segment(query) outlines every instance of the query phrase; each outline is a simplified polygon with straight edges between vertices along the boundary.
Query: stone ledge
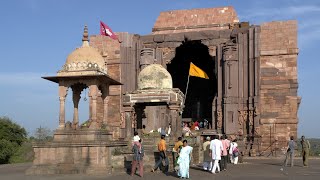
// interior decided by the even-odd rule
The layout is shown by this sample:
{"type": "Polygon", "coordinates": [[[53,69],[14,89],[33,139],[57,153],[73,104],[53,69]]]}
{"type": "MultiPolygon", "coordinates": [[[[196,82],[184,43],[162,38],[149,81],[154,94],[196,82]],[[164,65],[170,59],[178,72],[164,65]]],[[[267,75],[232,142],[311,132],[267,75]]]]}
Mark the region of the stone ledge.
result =
{"type": "Polygon", "coordinates": [[[287,48],[289,49],[273,50],[261,50],[260,53],[261,56],[268,56],[283,55],[297,54],[299,53],[299,49],[297,48],[287,48]]]}
{"type": "MultiPolygon", "coordinates": [[[[282,119],[278,118],[280,119],[275,118],[269,119],[262,119],[261,117],[260,122],[260,124],[298,124],[298,119],[282,119]]],[[[261,114],[263,114],[262,112],[261,114]]]]}

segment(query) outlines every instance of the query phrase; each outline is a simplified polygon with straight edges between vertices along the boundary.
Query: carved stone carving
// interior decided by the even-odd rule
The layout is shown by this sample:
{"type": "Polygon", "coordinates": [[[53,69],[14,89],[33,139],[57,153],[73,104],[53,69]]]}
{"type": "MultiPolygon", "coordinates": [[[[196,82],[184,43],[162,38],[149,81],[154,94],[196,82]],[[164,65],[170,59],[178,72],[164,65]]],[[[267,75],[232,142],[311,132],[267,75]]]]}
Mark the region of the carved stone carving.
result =
{"type": "Polygon", "coordinates": [[[223,115],[221,110],[218,110],[217,113],[217,127],[218,129],[222,129],[222,123],[223,115]]]}
{"type": "Polygon", "coordinates": [[[260,127],[255,127],[254,130],[254,135],[257,136],[261,136],[261,132],[260,127]]]}
{"type": "Polygon", "coordinates": [[[82,62],[76,62],[78,63],[72,62],[73,63],[63,65],[60,71],[58,72],[78,71],[89,70],[95,70],[100,71],[106,73],[107,73],[105,67],[100,67],[97,63],[93,62],[84,61],[82,62]]]}
{"type": "Polygon", "coordinates": [[[163,52],[162,57],[164,60],[166,64],[171,64],[171,60],[175,57],[175,49],[169,48],[163,48],[162,50],[163,52]]]}
{"type": "Polygon", "coordinates": [[[140,62],[141,69],[142,69],[149,65],[154,63],[155,59],[154,58],[154,49],[150,48],[143,48],[140,53],[141,57],[140,62]]]}
{"type": "Polygon", "coordinates": [[[120,128],[125,128],[125,123],[126,125],[125,118],[125,112],[121,112],[120,115],[120,128]]]}
{"type": "Polygon", "coordinates": [[[133,110],[131,113],[131,117],[132,119],[131,120],[132,124],[132,128],[136,128],[137,122],[136,123],[137,117],[136,119],[136,114],[133,110]]]}
{"type": "Polygon", "coordinates": [[[238,58],[238,50],[236,42],[236,39],[230,39],[232,40],[226,43],[225,44],[222,48],[223,53],[223,57],[224,61],[235,60],[239,59],[238,58]]]}
{"type": "Polygon", "coordinates": [[[249,112],[249,125],[252,126],[253,126],[253,120],[254,112],[255,111],[251,110],[249,112]]]}
{"type": "Polygon", "coordinates": [[[238,110],[239,113],[238,120],[239,125],[241,126],[245,123],[247,114],[247,111],[242,110],[238,110]]]}
{"type": "Polygon", "coordinates": [[[215,57],[216,55],[216,46],[210,46],[209,48],[209,52],[210,56],[215,57]]]}

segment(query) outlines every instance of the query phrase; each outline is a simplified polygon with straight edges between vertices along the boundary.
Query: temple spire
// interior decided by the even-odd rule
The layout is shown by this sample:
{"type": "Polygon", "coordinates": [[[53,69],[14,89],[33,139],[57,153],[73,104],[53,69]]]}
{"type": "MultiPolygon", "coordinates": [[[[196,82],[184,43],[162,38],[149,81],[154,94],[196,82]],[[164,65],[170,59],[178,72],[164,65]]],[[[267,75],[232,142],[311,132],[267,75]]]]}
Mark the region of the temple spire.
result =
{"type": "Polygon", "coordinates": [[[88,30],[88,29],[87,25],[85,25],[84,30],[82,41],[83,42],[82,47],[86,47],[89,46],[88,30]]]}

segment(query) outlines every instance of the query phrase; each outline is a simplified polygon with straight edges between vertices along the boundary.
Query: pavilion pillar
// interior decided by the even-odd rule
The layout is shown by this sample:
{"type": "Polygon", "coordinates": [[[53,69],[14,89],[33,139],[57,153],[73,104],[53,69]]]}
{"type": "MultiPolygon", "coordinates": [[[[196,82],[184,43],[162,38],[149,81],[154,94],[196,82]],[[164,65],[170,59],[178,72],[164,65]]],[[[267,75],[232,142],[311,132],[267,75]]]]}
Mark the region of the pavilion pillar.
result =
{"type": "Polygon", "coordinates": [[[104,99],[104,104],[103,111],[104,109],[103,114],[104,112],[103,119],[103,123],[106,124],[107,124],[108,118],[108,110],[109,100],[110,100],[109,96],[105,96],[104,99]]]}
{"type": "Polygon", "coordinates": [[[60,103],[59,120],[59,129],[64,129],[65,127],[65,101],[67,93],[67,90],[68,88],[64,86],[60,85],[59,86],[59,99],[60,103]]]}
{"type": "Polygon", "coordinates": [[[105,86],[104,86],[102,90],[103,104],[103,124],[107,124],[108,116],[108,112],[109,98],[108,93],[109,95],[108,89],[108,85],[107,85],[105,86]]]}
{"type": "Polygon", "coordinates": [[[90,108],[91,116],[91,120],[89,128],[92,129],[96,129],[98,124],[97,123],[97,101],[98,93],[98,89],[97,85],[90,85],[89,88],[89,97],[91,101],[91,110],[90,108]]]}
{"type": "Polygon", "coordinates": [[[79,127],[79,122],[78,107],[81,96],[80,97],[81,91],[78,87],[76,87],[72,89],[73,91],[73,100],[74,108],[73,121],[72,126],[75,130],[76,129],[79,127]]]}

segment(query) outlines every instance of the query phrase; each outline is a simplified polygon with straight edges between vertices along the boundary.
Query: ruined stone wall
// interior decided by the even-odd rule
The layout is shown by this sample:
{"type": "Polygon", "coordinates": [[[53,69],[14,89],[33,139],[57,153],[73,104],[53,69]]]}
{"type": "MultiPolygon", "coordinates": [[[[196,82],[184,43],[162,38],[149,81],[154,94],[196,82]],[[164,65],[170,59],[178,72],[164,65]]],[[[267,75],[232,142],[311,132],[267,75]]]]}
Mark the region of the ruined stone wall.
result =
{"type": "Polygon", "coordinates": [[[297,75],[297,57],[298,53],[297,42],[297,22],[292,20],[291,21],[271,22],[261,24],[260,47],[260,61],[261,89],[260,93],[261,101],[260,110],[261,114],[260,118],[260,126],[262,138],[261,151],[280,150],[285,149],[289,136],[297,137],[297,126],[298,120],[297,115],[300,98],[297,93],[298,86],[297,75]]]}
{"type": "Polygon", "coordinates": [[[153,30],[153,34],[166,34],[184,32],[204,30],[216,30],[227,29],[235,23],[238,23],[239,21],[237,14],[233,7],[227,6],[228,7],[208,8],[199,9],[183,10],[178,10],[162,12],[161,11],[160,15],[156,21],[153,30]]]}
{"type": "MultiPolygon", "coordinates": [[[[101,53],[105,60],[106,65],[107,69],[107,74],[114,79],[120,82],[121,82],[120,53],[120,43],[116,40],[114,40],[109,37],[98,35],[92,35],[90,38],[90,45],[93,47],[97,48],[101,53]]],[[[120,125],[120,108],[121,90],[121,86],[119,85],[114,85],[109,87],[109,91],[108,112],[108,119],[107,117],[108,126],[113,127],[119,127],[120,125]]],[[[119,132],[115,131],[114,133],[114,137],[118,137],[119,136],[119,132]]]]}

